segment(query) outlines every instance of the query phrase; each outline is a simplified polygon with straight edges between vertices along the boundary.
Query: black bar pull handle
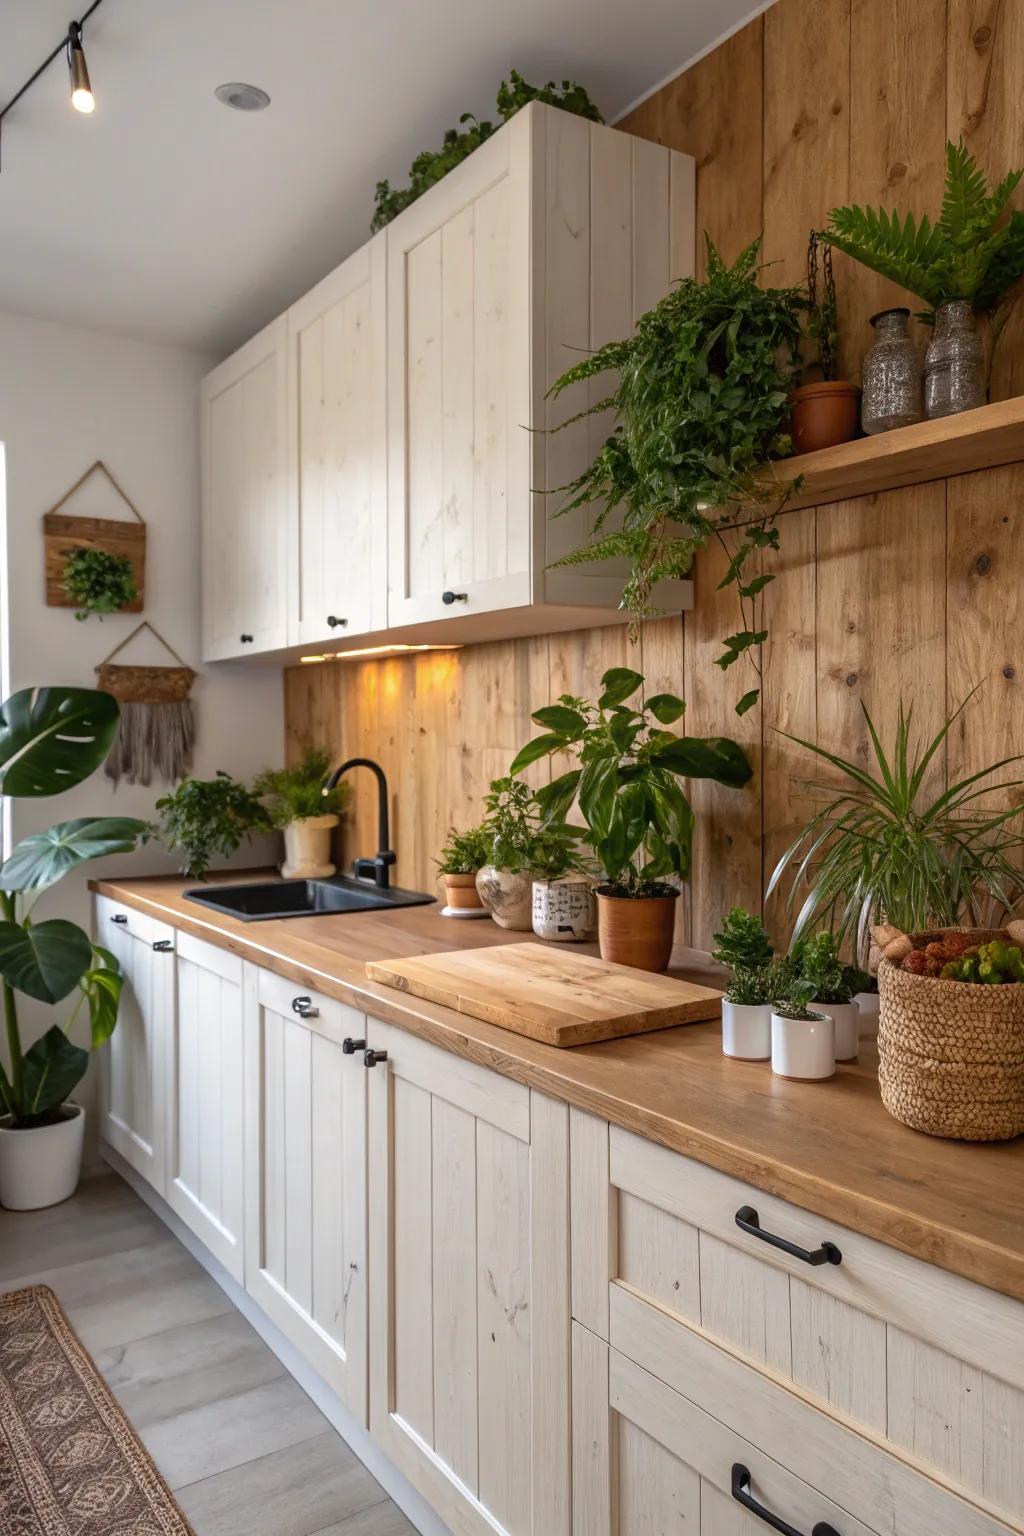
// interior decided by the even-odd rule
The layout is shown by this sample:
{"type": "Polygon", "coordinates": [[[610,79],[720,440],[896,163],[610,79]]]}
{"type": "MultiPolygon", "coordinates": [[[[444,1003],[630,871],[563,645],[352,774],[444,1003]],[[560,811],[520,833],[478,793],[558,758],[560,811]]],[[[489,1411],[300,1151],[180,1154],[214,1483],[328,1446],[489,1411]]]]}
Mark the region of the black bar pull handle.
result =
{"type": "Polygon", "coordinates": [[[154,951],[161,952],[169,952],[173,950],[173,941],[169,939],[161,939],[153,942],[152,947],[154,951]]]}
{"type": "Polygon", "coordinates": [[[738,1227],[754,1237],[815,1267],[825,1264],[839,1265],[842,1260],[841,1250],[834,1244],[825,1240],[816,1250],[807,1250],[779,1236],[761,1229],[756,1209],[750,1206],[743,1206],[736,1212],[735,1220],[738,1227]]]}
{"type": "MultiPolygon", "coordinates": [[[[742,1464],[736,1463],[732,1465],[731,1484],[732,1498],[782,1536],[803,1536],[794,1526],[775,1515],[753,1497],[750,1491],[751,1475],[748,1468],[742,1464]]],[[[811,1536],[840,1536],[833,1526],[825,1522],[817,1522],[812,1529],[811,1536]]]]}
{"type": "Polygon", "coordinates": [[[111,916],[110,921],[115,924],[120,925],[126,925],[128,922],[128,918],[126,914],[120,913],[116,913],[111,916]]]}
{"type": "Polygon", "coordinates": [[[342,1043],[342,1048],[343,1054],[349,1055],[353,1055],[358,1051],[366,1049],[366,1039],[354,1039],[350,1037],[346,1037],[342,1043]]]}

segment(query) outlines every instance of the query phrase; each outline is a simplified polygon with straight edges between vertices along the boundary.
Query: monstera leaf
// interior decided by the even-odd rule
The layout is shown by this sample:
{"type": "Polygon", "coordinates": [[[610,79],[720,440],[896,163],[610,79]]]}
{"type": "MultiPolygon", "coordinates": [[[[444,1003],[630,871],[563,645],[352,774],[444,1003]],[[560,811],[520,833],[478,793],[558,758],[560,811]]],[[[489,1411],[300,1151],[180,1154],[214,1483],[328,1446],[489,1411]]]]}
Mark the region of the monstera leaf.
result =
{"type": "Polygon", "coordinates": [[[124,979],[119,962],[113,954],[97,944],[93,948],[93,964],[79,981],[89,1005],[92,1049],[97,1049],[109,1039],[117,1023],[119,1005],[124,979]]]}
{"type": "Polygon", "coordinates": [[[20,842],[0,869],[0,889],[8,891],[40,890],[55,884],[70,870],[85,860],[110,854],[130,852],[147,832],[147,824],[137,818],[82,818],[54,825],[46,831],[28,836],[20,842]]]}
{"type": "Polygon", "coordinates": [[[102,765],[112,745],[119,718],[119,705],[111,695],[92,689],[49,687],[22,690],[10,696],[0,707],[0,794],[22,798],[48,796],[76,787],[102,765]]]}
{"type": "Polygon", "coordinates": [[[59,1026],[54,1025],[24,1054],[22,1066],[23,1093],[18,1118],[23,1123],[46,1114],[64,1102],[85,1074],[89,1059],[88,1052],[69,1041],[59,1026]]]}
{"type": "Polygon", "coordinates": [[[24,925],[9,921],[0,922],[0,974],[15,989],[43,1002],[54,1003],[66,996],[81,980],[93,957],[93,948],[88,936],[74,923],[60,918],[24,925]]]}

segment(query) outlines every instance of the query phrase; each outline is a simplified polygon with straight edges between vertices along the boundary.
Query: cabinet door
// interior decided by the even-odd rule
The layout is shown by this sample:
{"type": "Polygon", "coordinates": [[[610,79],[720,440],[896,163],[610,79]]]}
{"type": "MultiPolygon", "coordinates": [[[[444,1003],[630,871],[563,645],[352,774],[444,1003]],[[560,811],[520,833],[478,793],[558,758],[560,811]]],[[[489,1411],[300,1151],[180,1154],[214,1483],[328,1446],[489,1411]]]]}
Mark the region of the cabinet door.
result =
{"type": "Polygon", "coordinates": [[[246,1165],[246,1286],[250,1294],[364,1425],[367,1413],[366,1132],[366,1076],[361,1047],[366,1021],[356,1010],[252,966],[246,966],[245,1117],[246,1165]],[[355,1036],[361,1048],[348,1053],[342,1043],[355,1036]]]}
{"type": "Polygon", "coordinates": [[[531,389],[530,114],[525,110],[387,228],[389,627],[526,604],[531,599],[531,436],[531,389]]]}
{"type": "Polygon", "coordinates": [[[165,1109],[163,1089],[166,1051],[173,1024],[174,998],[174,954],[153,946],[174,944],[175,930],[106,897],[95,898],[96,940],[116,956],[124,975],[117,1025],[103,1054],[101,1070],[101,1135],[158,1193],[165,1193],[165,1109]]]}
{"type": "Polygon", "coordinates": [[[385,351],[386,237],[382,234],[363,247],[294,306],[288,313],[288,419],[290,522],[297,534],[289,543],[289,642],[302,644],[344,639],[386,625],[386,444],[385,351]]]}
{"type": "Polygon", "coordinates": [[[243,1279],[242,1079],[242,961],[227,951],[178,932],[177,937],[177,1007],[166,1071],[167,1089],[168,1157],[167,1199],[172,1208],[237,1281],[243,1279]]]}
{"type": "Polygon", "coordinates": [[[287,555],[289,538],[286,486],[286,356],[287,320],[281,316],[204,379],[201,390],[203,631],[204,660],[218,660],[276,649],[286,644],[287,555]]]}
{"type": "Polygon", "coordinates": [[[371,1431],[386,1453],[435,1508],[456,1536],[567,1536],[569,1525],[567,1107],[372,1018],[367,1022],[370,1045],[389,1054],[368,1072],[371,1269],[371,1431]]]}

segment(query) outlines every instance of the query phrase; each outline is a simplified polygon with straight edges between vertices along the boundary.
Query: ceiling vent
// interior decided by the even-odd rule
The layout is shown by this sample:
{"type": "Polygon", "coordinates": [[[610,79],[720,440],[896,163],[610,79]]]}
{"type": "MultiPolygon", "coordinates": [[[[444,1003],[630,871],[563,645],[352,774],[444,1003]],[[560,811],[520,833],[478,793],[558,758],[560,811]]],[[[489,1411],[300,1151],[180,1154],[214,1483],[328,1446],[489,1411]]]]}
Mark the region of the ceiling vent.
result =
{"type": "Polygon", "coordinates": [[[216,87],[214,94],[220,102],[239,111],[250,112],[264,110],[270,103],[270,97],[267,92],[253,85],[241,82],[229,82],[216,87]]]}

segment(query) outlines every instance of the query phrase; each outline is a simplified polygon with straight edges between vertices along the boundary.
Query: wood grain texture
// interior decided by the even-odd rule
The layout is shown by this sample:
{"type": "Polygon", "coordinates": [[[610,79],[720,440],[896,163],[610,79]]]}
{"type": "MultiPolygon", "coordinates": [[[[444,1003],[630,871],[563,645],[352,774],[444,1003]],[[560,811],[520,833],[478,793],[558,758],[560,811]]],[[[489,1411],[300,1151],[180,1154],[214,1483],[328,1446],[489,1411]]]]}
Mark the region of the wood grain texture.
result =
{"type": "Polygon", "coordinates": [[[71,554],[79,550],[95,549],[130,560],[138,595],[117,611],[129,613],[141,612],[144,608],[146,552],[146,526],[143,522],[79,516],[53,512],[44,516],[46,606],[79,607],[79,602],[68,594],[64,585],[66,564],[71,554]]]}

